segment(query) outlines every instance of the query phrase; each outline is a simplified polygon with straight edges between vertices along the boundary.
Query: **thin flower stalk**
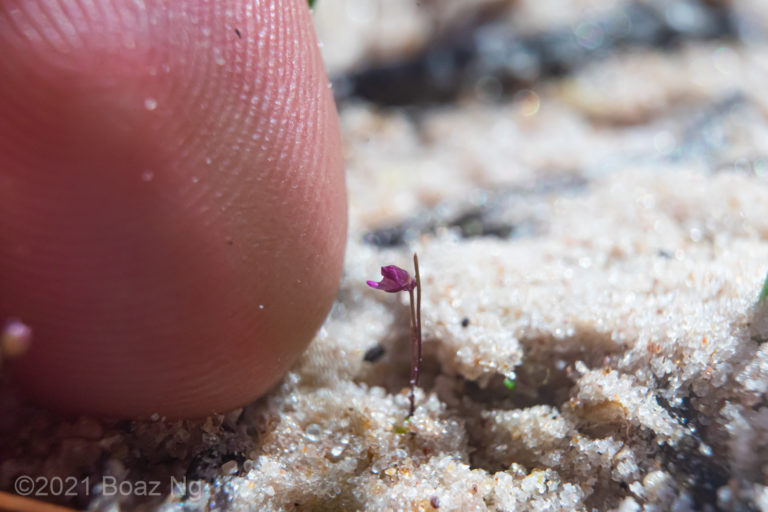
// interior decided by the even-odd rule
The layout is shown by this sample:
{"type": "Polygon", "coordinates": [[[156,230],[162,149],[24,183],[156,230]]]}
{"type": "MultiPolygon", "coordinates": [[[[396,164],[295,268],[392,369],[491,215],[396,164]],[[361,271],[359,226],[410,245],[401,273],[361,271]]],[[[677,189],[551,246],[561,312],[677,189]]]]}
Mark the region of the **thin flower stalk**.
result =
{"type": "Polygon", "coordinates": [[[413,260],[414,260],[415,278],[411,278],[407,271],[394,265],[385,266],[381,268],[382,279],[378,282],[374,281],[367,281],[368,285],[373,288],[390,293],[397,293],[401,291],[408,291],[410,302],[411,357],[410,388],[409,400],[410,404],[408,418],[412,416],[415,410],[415,388],[418,384],[422,353],[421,314],[420,310],[421,300],[421,285],[417,253],[414,253],[413,260]]]}

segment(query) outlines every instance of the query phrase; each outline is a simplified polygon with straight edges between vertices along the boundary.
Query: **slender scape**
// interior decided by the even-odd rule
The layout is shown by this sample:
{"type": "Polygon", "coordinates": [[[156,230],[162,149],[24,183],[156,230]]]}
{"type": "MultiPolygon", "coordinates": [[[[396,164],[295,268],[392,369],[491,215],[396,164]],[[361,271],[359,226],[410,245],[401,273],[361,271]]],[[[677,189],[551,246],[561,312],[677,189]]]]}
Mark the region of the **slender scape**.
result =
{"type": "Polygon", "coordinates": [[[421,298],[421,288],[419,267],[417,254],[415,252],[413,256],[415,272],[415,279],[410,277],[407,271],[394,265],[381,267],[382,280],[378,282],[374,281],[366,281],[370,287],[390,293],[396,293],[402,291],[408,291],[410,300],[411,354],[410,393],[409,397],[410,401],[409,418],[413,415],[415,408],[415,388],[418,384],[422,352],[421,316],[420,312],[421,298]],[[414,301],[414,288],[416,292],[414,301]]]}

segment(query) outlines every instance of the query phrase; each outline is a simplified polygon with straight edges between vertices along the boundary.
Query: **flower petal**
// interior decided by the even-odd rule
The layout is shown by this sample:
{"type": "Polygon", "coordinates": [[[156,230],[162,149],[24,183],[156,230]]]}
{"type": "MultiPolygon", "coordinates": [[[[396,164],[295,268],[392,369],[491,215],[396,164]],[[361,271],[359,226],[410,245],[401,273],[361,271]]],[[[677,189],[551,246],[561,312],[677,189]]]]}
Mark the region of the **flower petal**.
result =
{"type": "Polygon", "coordinates": [[[373,288],[391,293],[395,293],[401,291],[409,291],[414,289],[416,285],[415,279],[411,278],[407,271],[394,265],[381,267],[381,273],[383,277],[380,282],[370,281],[366,283],[373,288]]]}

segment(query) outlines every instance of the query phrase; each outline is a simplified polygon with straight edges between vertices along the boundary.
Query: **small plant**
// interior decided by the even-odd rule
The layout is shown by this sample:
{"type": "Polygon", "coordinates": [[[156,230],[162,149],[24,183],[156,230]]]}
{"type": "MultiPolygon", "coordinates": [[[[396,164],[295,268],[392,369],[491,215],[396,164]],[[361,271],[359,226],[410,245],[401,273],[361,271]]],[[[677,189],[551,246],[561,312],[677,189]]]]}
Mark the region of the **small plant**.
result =
{"type": "Polygon", "coordinates": [[[420,309],[421,299],[421,287],[417,253],[414,253],[413,257],[415,273],[415,278],[411,277],[407,271],[394,265],[381,267],[382,280],[378,281],[366,281],[369,287],[390,293],[397,293],[403,291],[408,291],[410,300],[411,352],[410,399],[409,419],[413,414],[415,409],[414,400],[414,391],[418,383],[422,352],[421,317],[420,309]],[[414,298],[414,289],[416,293],[414,298]]]}

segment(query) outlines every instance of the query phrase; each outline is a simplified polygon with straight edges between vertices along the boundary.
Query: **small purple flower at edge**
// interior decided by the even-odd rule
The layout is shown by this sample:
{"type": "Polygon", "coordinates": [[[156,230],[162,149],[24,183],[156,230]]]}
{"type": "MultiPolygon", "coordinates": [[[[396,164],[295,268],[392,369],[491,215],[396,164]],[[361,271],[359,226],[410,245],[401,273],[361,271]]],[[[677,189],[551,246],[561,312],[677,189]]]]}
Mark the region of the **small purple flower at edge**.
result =
{"type": "Polygon", "coordinates": [[[412,278],[407,271],[394,265],[381,267],[381,273],[383,277],[380,282],[372,281],[366,281],[369,287],[391,293],[403,291],[412,291],[416,286],[416,280],[412,278]]]}

